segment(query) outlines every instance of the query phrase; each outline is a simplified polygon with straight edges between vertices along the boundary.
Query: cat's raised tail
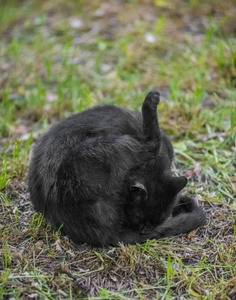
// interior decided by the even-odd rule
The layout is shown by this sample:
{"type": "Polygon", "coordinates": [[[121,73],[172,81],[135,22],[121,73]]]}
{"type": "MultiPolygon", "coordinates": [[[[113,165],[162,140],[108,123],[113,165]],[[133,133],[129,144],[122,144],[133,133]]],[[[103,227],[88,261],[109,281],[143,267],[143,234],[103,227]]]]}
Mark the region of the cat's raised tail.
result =
{"type": "Polygon", "coordinates": [[[160,96],[159,92],[155,91],[151,91],[146,97],[142,106],[143,126],[143,132],[144,136],[147,141],[153,141],[155,142],[158,149],[160,148],[161,140],[161,132],[159,126],[157,112],[157,107],[160,101],[160,96]]]}

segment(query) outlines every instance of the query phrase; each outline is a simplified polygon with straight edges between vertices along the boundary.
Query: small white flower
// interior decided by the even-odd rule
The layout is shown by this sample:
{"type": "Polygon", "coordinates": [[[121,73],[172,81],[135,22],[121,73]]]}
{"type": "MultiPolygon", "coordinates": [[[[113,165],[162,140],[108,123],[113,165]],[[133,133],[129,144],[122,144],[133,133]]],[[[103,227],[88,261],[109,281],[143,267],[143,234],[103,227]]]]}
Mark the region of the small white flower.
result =
{"type": "Polygon", "coordinates": [[[152,43],[156,42],[156,40],[155,36],[151,33],[146,33],[145,35],[145,39],[148,43],[152,43]]]}

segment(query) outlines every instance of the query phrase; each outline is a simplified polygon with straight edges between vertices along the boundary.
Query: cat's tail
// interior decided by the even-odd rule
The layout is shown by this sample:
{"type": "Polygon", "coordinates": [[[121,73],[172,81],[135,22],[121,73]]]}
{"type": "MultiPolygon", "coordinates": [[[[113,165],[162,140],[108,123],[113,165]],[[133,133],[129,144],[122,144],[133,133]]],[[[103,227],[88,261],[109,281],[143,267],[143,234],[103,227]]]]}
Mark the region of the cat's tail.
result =
{"type": "Polygon", "coordinates": [[[147,141],[151,141],[155,142],[158,151],[160,149],[161,141],[161,133],[158,122],[157,109],[160,100],[160,96],[159,92],[155,91],[151,91],[146,97],[142,106],[143,126],[143,130],[144,136],[147,141]]]}

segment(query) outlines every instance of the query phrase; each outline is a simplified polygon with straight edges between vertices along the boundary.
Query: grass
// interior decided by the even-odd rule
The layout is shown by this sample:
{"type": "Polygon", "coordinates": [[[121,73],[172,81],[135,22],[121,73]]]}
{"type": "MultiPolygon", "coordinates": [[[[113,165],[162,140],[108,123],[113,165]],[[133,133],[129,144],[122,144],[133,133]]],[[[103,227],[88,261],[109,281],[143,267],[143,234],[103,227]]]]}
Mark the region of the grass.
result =
{"type": "Polygon", "coordinates": [[[200,0],[144,1],[70,1],[12,1],[0,2],[0,68],[1,72],[0,85],[0,299],[184,299],[235,299],[236,295],[236,192],[235,164],[236,160],[236,102],[235,1],[206,0],[203,4],[200,0]],[[30,202],[25,181],[31,149],[38,138],[56,121],[95,105],[110,103],[138,111],[146,94],[153,88],[161,92],[161,102],[158,109],[161,127],[171,137],[175,150],[174,173],[189,176],[189,182],[185,192],[195,197],[207,212],[208,222],[206,226],[189,234],[160,241],[148,241],[143,245],[101,249],[91,248],[85,245],[76,246],[58,232],[53,232],[42,216],[35,213],[30,202]]]}

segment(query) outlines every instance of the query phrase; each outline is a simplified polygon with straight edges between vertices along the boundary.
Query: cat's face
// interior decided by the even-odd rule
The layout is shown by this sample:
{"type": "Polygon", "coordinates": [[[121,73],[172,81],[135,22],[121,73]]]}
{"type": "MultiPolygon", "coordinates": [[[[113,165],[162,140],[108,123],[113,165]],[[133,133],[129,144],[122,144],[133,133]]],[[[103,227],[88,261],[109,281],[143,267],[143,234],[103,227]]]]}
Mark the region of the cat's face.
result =
{"type": "Polygon", "coordinates": [[[126,208],[126,213],[130,222],[132,227],[138,229],[143,230],[143,228],[151,228],[157,225],[162,223],[171,213],[177,197],[178,193],[186,186],[187,180],[185,176],[178,177],[174,177],[170,174],[163,174],[163,176],[157,176],[157,172],[152,172],[142,169],[141,176],[137,176],[137,177],[130,186],[129,191],[129,201],[126,208]]]}

